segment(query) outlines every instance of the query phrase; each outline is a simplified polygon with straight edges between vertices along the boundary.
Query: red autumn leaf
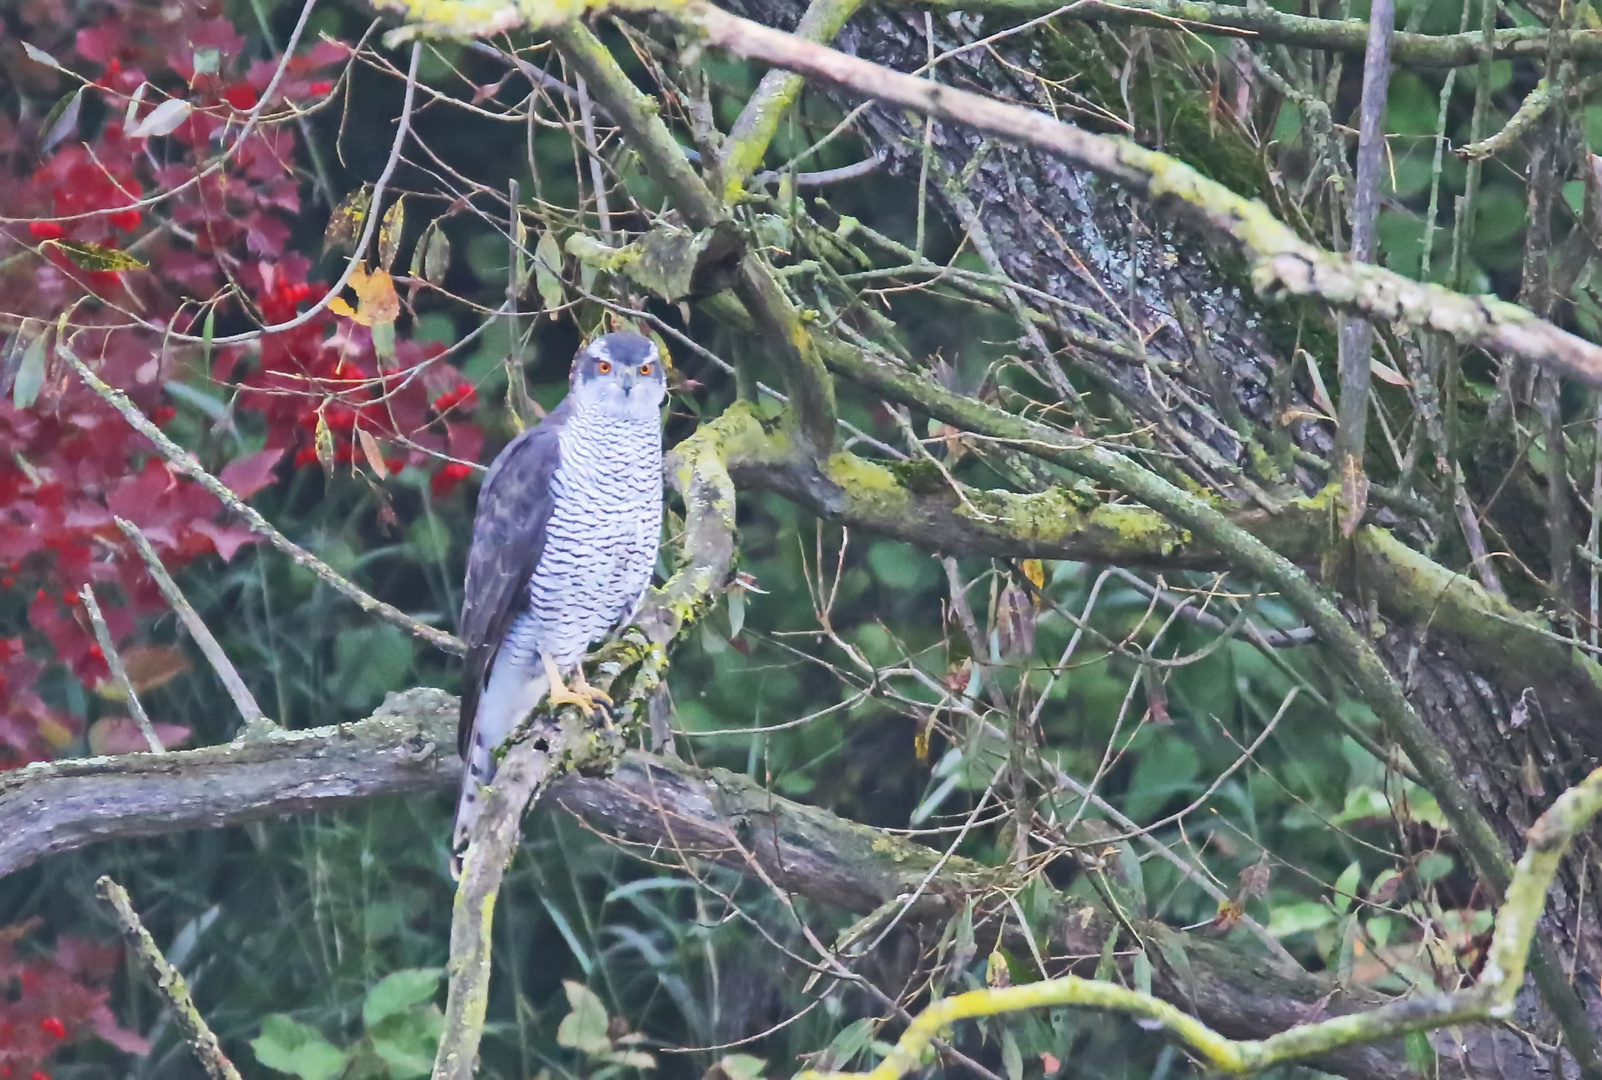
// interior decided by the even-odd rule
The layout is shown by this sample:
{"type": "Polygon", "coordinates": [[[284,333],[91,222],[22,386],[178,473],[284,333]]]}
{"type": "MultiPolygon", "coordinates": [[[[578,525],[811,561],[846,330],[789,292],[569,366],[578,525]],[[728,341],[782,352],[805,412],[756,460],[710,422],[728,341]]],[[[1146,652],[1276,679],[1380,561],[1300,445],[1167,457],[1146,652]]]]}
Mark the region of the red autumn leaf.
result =
{"type": "MultiPolygon", "coordinates": [[[[149,743],[131,716],[105,717],[90,726],[87,737],[91,753],[98,755],[114,755],[149,751],[149,743]]],[[[192,734],[191,729],[179,725],[156,723],[152,727],[160,743],[168,749],[177,748],[187,742],[192,734]]]]}
{"type": "Polygon", "coordinates": [[[242,547],[260,541],[261,537],[247,528],[240,526],[219,525],[209,521],[193,521],[189,526],[190,531],[206,538],[219,556],[226,562],[230,562],[242,547]]]}
{"type": "Polygon", "coordinates": [[[274,469],[283,456],[284,447],[267,449],[231,462],[220,471],[219,478],[228,488],[243,499],[249,499],[260,490],[275,482],[274,469]]]}

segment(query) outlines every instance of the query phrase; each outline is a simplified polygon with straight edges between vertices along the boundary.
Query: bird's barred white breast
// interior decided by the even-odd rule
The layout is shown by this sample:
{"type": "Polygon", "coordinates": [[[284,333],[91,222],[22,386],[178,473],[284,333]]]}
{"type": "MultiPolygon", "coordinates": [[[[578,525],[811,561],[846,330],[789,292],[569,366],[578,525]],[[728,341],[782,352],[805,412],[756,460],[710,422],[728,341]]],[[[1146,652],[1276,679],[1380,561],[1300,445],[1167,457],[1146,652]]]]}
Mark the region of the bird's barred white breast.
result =
{"type": "Polygon", "coordinates": [[[661,428],[654,416],[643,421],[580,412],[571,417],[560,434],[560,461],[552,479],[553,506],[542,555],[529,584],[530,602],[528,629],[532,630],[539,650],[565,669],[578,662],[591,644],[629,614],[650,581],[657,554],[663,509],[661,428]]]}

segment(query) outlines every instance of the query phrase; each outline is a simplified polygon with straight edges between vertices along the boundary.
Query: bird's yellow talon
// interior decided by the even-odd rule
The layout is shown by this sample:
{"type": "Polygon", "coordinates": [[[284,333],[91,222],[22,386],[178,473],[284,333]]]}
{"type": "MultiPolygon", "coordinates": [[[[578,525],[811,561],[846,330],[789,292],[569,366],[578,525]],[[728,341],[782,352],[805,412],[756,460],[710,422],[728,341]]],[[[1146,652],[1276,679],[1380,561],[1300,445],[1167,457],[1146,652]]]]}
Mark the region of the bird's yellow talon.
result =
{"type": "Polygon", "coordinates": [[[613,703],[609,695],[587,683],[581,668],[575,671],[571,687],[565,683],[553,664],[546,660],[547,676],[551,683],[548,700],[552,709],[569,704],[578,706],[588,713],[604,712],[610,709],[613,703]]]}

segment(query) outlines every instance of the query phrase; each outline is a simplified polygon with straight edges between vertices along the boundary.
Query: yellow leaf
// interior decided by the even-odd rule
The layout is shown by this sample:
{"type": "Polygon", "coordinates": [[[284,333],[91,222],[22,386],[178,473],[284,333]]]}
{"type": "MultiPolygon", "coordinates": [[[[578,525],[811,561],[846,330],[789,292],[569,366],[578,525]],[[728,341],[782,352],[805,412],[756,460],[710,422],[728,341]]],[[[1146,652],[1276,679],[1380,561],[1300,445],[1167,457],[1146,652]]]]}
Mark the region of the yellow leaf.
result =
{"type": "Polygon", "coordinates": [[[314,436],[314,446],[317,457],[325,472],[331,475],[335,461],[335,452],[332,434],[323,411],[319,409],[314,436]]]}
{"type": "MultiPolygon", "coordinates": [[[[190,664],[181,651],[170,647],[141,645],[121,650],[120,655],[129,680],[136,693],[142,694],[162,686],[190,670],[190,664]]],[[[123,696],[121,689],[114,681],[109,680],[96,687],[103,697],[116,700],[123,696]]]]}
{"type": "Polygon", "coordinates": [[[927,763],[930,751],[930,737],[927,729],[922,729],[916,732],[914,746],[916,759],[921,763],[927,763]]]}
{"type": "Polygon", "coordinates": [[[1000,950],[995,950],[988,957],[986,968],[986,984],[992,988],[1003,988],[1012,984],[1011,972],[1005,956],[1000,950]]]}
{"type": "Polygon", "coordinates": [[[38,722],[37,731],[53,748],[60,749],[69,745],[75,740],[71,731],[59,722],[47,717],[38,722]]]}
{"type": "Polygon", "coordinates": [[[348,195],[333,211],[325,230],[324,251],[337,249],[352,250],[364,227],[371,202],[371,188],[365,185],[348,195]]]}
{"type": "Polygon", "coordinates": [[[146,269],[148,264],[123,250],[90,243],[58,240],[48,242],[62,250],[75,265],[85,270],[117,272],[146,269]]]}
{"type": "Polygon", "coordinates": [[[378,242],[379,246],[379,264],[386,271],[392,268],[399,249],[399,245],[404,228],[405,213],[404,206],[404,195],[401,195],[384,214],[380,222],[378,242]]]}
{"type": "Polygon", "coordinates": [[[371,327],[392,324],[400,314],[400,301],[390,274],[387,270],[379,269],[369,273],[363,267],[356,267],[347,284],[356,293],[358,300],[356,309],[352,311],[347,303],[338,298],[330,302],[330,309],[353,320],[360,325],[371,327]]]}
{"type": "Polygon", "coordinates": [[[1042,559],[1025,559],[1022,564],[1022,569],[1025,576],[1034,586],[1037,591],[1043,591],[1045,579],[1042,559]]]}
{"type": "Polygon", "coordinates": [[[356,433],[365,458],[370,468],[382,479],[387,478],[388,472],[377,441],[371,433],[365,429],[358,427],[356,433]]]}

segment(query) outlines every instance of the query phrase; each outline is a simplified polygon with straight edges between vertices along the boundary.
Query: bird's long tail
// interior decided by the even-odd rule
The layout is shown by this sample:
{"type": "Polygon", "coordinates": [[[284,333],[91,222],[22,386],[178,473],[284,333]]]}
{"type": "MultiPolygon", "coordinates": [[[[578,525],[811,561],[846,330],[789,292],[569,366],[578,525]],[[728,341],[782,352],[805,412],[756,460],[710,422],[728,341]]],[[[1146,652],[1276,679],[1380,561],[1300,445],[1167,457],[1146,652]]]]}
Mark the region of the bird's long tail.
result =
{"type": "Polygon", "coordinates": [[[451,865],[453,876],[460,877],[462,860],[472,827],[482,813],[483,789],[493,780],[496,767],[495,753],[546,695],[549,689],[549,680],[538,657],[521,662],[504,652],[495,662],[488,685],[479,700],[465,760],[453,831],[451,865]]]}

